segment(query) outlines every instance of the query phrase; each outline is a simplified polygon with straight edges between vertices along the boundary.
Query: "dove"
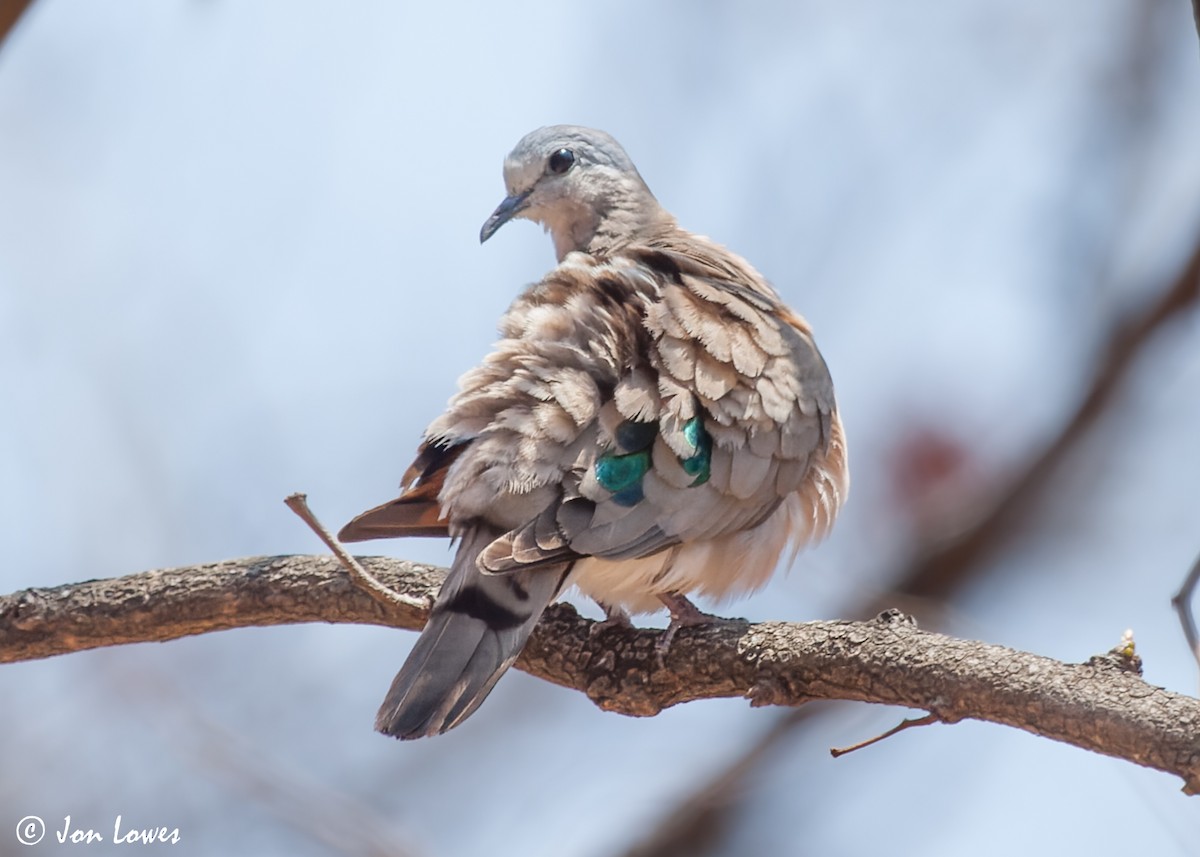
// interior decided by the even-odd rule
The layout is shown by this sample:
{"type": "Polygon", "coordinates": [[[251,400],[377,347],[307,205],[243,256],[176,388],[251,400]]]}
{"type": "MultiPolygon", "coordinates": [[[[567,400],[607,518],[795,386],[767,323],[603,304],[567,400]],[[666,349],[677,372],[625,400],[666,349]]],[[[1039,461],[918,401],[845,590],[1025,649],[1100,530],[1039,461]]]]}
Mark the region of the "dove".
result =
{"type": "Polygon", "coordinates": [[[503,163],[506,196],[480,229],[483,243],[512,219],[541,223],[553,241],[558,265],[517,297],[499,322],[500,339],[480,366],[464,375],[444,414],[431,423],[402,482],[402,496],[355,517],[339,534],[344,542],[408,536],[449,536],[459,546],[424,629],[386,696],[374,724],[382,733],[407,740],[446,732],[475,711],[519,654],[545,608],[571,585],[600,604],[612,623],[667,607],[672,618],[665,640],[681,627],[714,619],[691,604],[690,594],[720,601],[757,590],[769,580],[789,544],[794,551],[827,535],[849,489],[847,450],[830,374],[807,323],[747,261],[707,238],[685,231],[659,203],[622,147],[603,131],[561,124],[535,130],[521,139],[503,163]]]}

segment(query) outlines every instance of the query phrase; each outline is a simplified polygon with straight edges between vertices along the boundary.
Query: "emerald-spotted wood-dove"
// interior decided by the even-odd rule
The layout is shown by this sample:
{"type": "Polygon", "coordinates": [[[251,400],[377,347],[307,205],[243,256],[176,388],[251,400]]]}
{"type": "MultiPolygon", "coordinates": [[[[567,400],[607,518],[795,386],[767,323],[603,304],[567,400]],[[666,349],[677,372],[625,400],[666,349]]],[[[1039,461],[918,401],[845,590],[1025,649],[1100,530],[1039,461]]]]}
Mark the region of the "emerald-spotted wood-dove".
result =
{"type": "Polygon", "coordinates": [[[806,323],[745,260],[707,239],[682,230],[656,200],[622,147],[606,133],[577,126],[552,126],[525,135],[504,162],[507,197],[484,224],[482,242],[512,218],[541,222],[553,238],[559,266],[519,295],[500,322],[501,339],[481,366],[465,374],[445,413],[431,424],[403,483],[403,496],[356,517],[339,534],[344,542],[403,536],[449,536],[459,539],[457,554],[424,630],[378,712],[377,729],[408,739],[445,732],[473,713],[520,652],[543,610],[571,583],[601,604],[613,618],[670,607],[673,626],[702,617],[685,598],[691,592],[718,599],[754,590],[767,582],[788,542],[797,547],[826,535],[848,491],[847,455],[830,376],[806,323]]]}

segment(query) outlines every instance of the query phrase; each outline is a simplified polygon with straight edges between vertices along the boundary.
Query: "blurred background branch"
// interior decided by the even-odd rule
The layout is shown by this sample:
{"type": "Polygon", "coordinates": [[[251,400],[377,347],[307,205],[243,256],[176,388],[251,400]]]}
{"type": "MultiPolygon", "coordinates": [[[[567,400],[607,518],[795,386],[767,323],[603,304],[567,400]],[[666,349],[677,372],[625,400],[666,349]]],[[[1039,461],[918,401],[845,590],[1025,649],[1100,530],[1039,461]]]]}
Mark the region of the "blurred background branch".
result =
{"type": "Polygon", "coordinates": [[[30,4],[31,0],[0,0],[0,48],[2,48],[6,38],[30,4]]]}
{"type": "Polygon", "coordinates": [[[1195,591],[1200,581],[1200,556],[1198,556],[1180,587],[1179,591],[1174,595],[1171,602],[1179,617],[1186,641],[1198,664],[1200,664],[1200,631],[1198,631],[1192,604],[1195,591]]]}
{"type": "Polygon", "coordinates": [[[271,758],[241,732],[230,729],[187,704],[175,677],[159,673],[135,675],[114,666],[111,678],[122,686],[136,688],[136,696],[156,712],[154,728],[169,735],[173,749],[191,758],[197,768],[258,804],[304,839],[323,844],[328,853],[345,857],[417,857],[421,852],[395,829],[395,823],[354,796],[338,790],[328,782],[314,778],[279,759],[271,758]]]}
{"type": "Polygon", "coordinates": [[[1058,473],[1059,467],[1116,399],[1116,395],[1140,355],[1162,328],[1200,303],[1200,239],[1177,275],[1159,294],[1112,325],[1112,333],[1101,349],[1097,369],[1076,407],[1057,434],[1041,450],[1034,453],[975,523],[926,548],[896,576],[895,594],[923,599],[944,600],[953,594],[967,574],[1003,544],[1022,516],[1034,508],[1036,498],[1058,473]]]}

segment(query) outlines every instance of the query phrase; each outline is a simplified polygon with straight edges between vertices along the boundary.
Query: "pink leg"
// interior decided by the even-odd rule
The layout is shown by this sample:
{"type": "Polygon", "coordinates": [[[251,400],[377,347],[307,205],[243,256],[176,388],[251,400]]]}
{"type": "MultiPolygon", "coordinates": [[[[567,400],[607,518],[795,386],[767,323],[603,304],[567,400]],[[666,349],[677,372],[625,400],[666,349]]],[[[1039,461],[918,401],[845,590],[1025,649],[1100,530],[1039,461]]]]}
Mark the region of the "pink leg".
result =
{"type": "Polygon", "coordinates": [[[604,611],[606,615],[605,619],[594,624],[589,631],[589,637],[594,637],[598,634],[610,628],[633,628],[629,614],[619,605],[610,605],[597,600],[596,602],[604,611]]]}
{"type": "Polygon", "coordinates": [[[698,608],[684,595],[676,593],[659,595],[660,600],[666,606],[670,613],[671,619],[668,627],[656,645],[656,650],[660,664],[680,628],[708,624],[716,621],[720,621],[720,617],[705,613],[698,608]]]}

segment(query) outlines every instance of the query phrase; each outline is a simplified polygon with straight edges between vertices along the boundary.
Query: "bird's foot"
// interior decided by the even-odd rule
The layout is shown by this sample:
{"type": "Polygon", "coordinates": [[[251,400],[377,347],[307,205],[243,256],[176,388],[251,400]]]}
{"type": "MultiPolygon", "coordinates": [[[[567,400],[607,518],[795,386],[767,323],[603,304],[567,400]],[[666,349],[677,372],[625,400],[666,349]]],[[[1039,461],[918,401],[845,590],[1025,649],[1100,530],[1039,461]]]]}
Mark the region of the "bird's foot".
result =
{"type": "Polygon", "coordinates": [[[589,639],[593,639],[598,635],[611,628],[633,628],[630,615],[620,606],[607,604],[598,601],[599,606],[604,610],[607,618],[593,624],[589,630],[589,639]]]}
{"type": "Polygon", "coordinates": [[[656,658],[660,669],[664,664],[664,658],[680,628],[698,626],[720,621],[720,617],[703,612],[684,596],[677,593],[668,593],[658,597],[667,608],[671,617],[669,625],[656,644],[656,658]]]}

